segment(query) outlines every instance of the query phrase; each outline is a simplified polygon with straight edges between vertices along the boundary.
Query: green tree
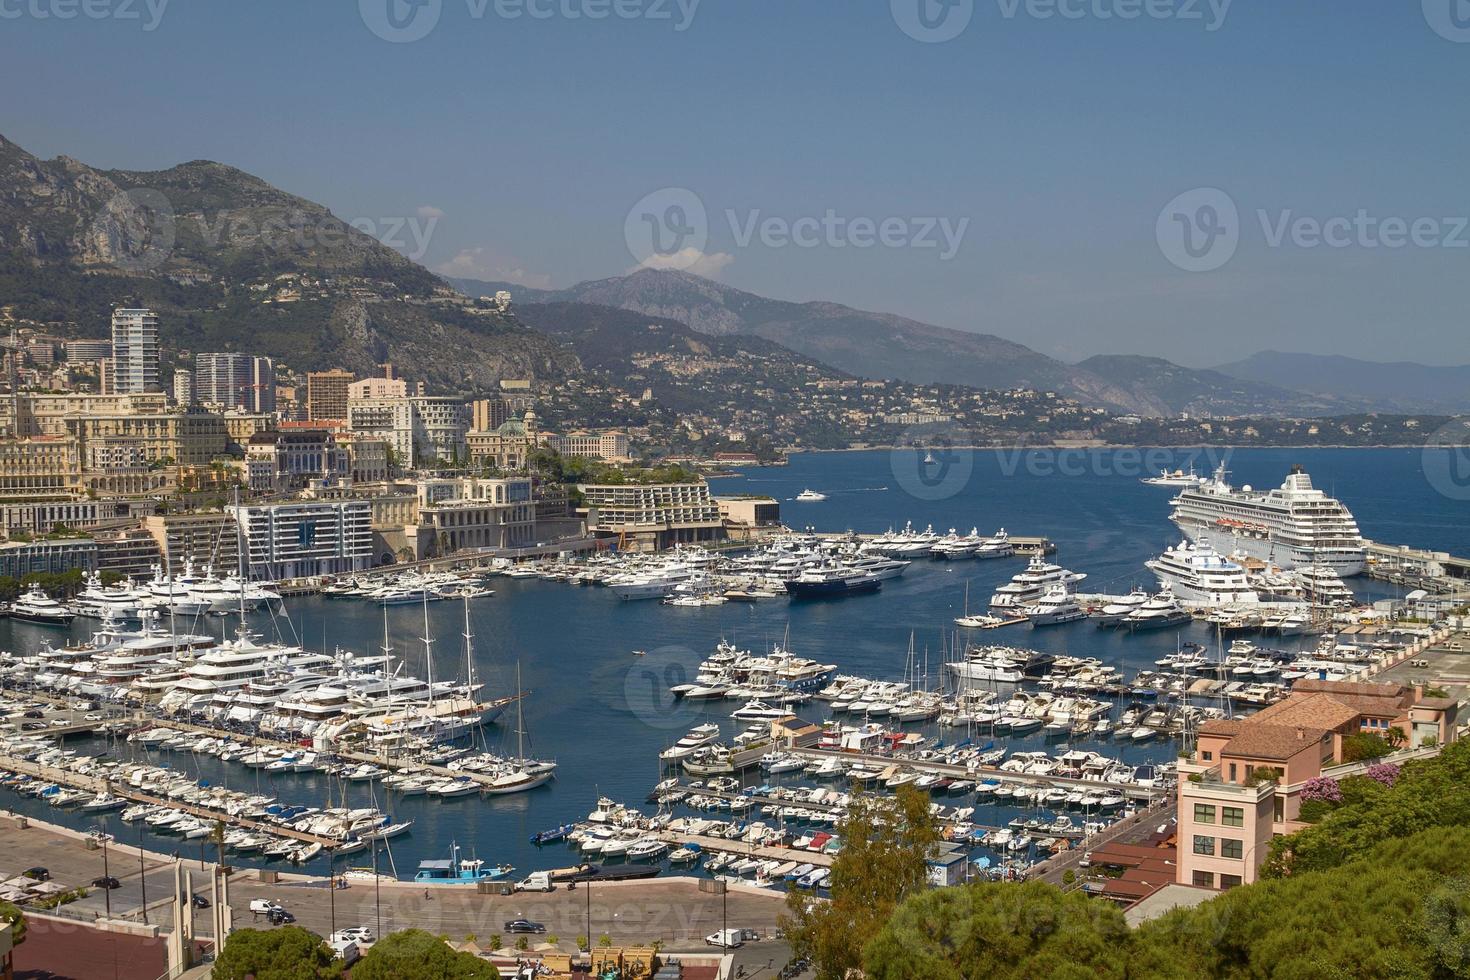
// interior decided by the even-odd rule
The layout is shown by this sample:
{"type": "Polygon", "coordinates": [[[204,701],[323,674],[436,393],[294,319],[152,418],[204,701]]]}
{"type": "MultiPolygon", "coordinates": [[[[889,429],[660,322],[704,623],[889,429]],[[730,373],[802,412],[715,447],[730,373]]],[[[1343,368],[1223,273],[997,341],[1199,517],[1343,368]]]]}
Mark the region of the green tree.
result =
{"type": "Polygon", "coordinates": [[[1124,977],[1133,941],[1119,908],[1078,893],[1065,894],[1054,887],[1038,882],[1020,883],[987,883],[925,891],[903,903],[863,951],[862,970],[870,980],[956,980],[1049,977],[1124,977]]]}
{"type": "Polygon", "coordinates": [[[442,940],[422,930],[411,929],[389,935],[378,941],[351,970],[352,980],[498,980],[500,974],[491,963],[472,954],[454,951],[442,940]]]}
{"type": "Polygon", "coordinates": [[[11,931],[12,946],[17,946],[24,942],[27,929],[26,921],[22,910],[12,903],[0,901],[0,920],[9,923],[11,931]]]}
{"type": "Polygon", "coordinates": [[[296,925],[266,931],[247,928],[231,932],[213,968],[213,976],[218,980],[317,980],[340,977],[342,968],[332,951],[319,936],[296,925]]]}
{"type": "Polygon", "coordinates": [[[925,888],[928,873],[927,860],[940,835],[930,812],[929,796],[906,785],[892,798],[856,791],[846,818],[838,825],[838,833],[844,843],[830,870],[831,901],[821,902],[800,888],[789,890],[783,926],[794,951],[813,960],[819,980],[843,980],[860,967],[863,947],[877,934],[901,901],[925,888]]]}

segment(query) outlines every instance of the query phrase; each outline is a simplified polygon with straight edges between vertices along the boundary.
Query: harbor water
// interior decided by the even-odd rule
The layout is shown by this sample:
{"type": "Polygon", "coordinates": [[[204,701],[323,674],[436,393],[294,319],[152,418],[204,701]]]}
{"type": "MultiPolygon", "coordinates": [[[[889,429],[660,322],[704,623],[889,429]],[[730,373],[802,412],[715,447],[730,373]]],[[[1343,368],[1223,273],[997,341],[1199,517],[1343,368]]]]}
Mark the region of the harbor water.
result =
{"type": "MultiPolygon", "coordinates": [[[[490,695],[512,694],[520,671],[526,754],[557,761],[556,778],[545,787],[508,797],[402,798],[366,783],[344,783],[321,774],[275,774],[178,752],[146,750],[147,757],[208,782],[310,805],[380,806],[398,821],[413,820],[412,833],[390,841],[398,875],[409,878],[420,860],[447,857],[452,843],[489,862],[513,864],[519,874],[578,862],[566,844],[532,847],[531,834],[585,817],[601,796],[640,805],[661,774],[658,753],[696,724],[719,720],[728,736],[746,727],[728,716],[739,701],[684,702],[667,690],[688,680],[721,639],[755,650],[780,642],[798,655],[837,665],[839,672],[893,680],[903,678],[912,640],[918,671],[935,685],[957,642],[953,618],[965,611],[982,612],[992,590],[1022,568],[1023,558],[976,561],[918,560],[875,594],[828,601],[776,599],[693,608],[668,607],[655,601],[621,602],[607,589],[531,579],[493,578],[494,595],[471,601],[475,671],[490,695]]],[[[1045,536],[1058,547],[1053,561],[1087,575],[1082,591],[1119,593],[1156,585],[1142,563],[1181,537],[1167,518],[1172,490],[1139,482],[1159,467],[1160,452],[1103,450],[1004,452],[945,450],[936,464],[923,464],[919,452],[866,452],[795,455],[786,466],[754,468],[712,482],[717,495],[765,494],[780,499],[785,524],[825,531],[879,532],[902,525],[1045,536]],[[794,502],[805,487],[827,494],[823,502],[794,502]]],[[[1233,483],[1275,487],[1294,462],[1304,464],[1318,486],[1344,501],[1372,540],[1470,554],[1466,503],[1443,494],[1425,474],[1420,449],[1237,450],[1227,455],[1233,483]]],[[[1213,644],[1204,624],[1130,636],[1083,621],[1037,630],[1021,625],[983,632],[961,631],[958,641],[1012,645],[1102,659],[1130,675],[1189,640],[1213,644]]],[[[261,612],[249,618],[256,631],[318,650],[377,651],[383,644],[383,610],[368,602],[310,597],[287,601],[286,618],[261,612]]],[[[193,856],[200,845],[119,821],[49,808],[43,802],[0,789],[0,806],[85,829],[101,824],[125,841],[193,856]]],[[[463,608],[455,601],[428,607],[436,679],[463,676],[463,608]]],[[[424,611],[410,604],[388,609],[390,642],[411,673],[425,677],[424,611]]],[[[18,651],[85,637],[96,622],[79,619],[68,630],[0,621],[0,648],[18,651]]],[[[1143,744],[1076,743],[1134,763],[1172,758],[1178,745],[1162,737],[1143,744]]],[[[481,736],[490,751],[516,752],[518,714],[513,707],[481,736]]],[[[82,752],[145,756],[136,744],[85,737],[67,743],[82,752]]],[[[1225,451],[1179,451],[1163,465],[1211,470],[1225,451]]],[[[1059,751],[1066,743],[1037,736],[995,739],[998,746],[1059,751]]],[[[975,822],[1000,827],[1023,810],[988,804],[977,809],[975,822]]],[[[1393,595],[1392,587],[1360,578],[1349,582],[1363,596],[1393,595]]],[[[234,619],[207,618],[179,629],[234,631],[234,619]]],[[[905,727],[951,742],[967,737],[965,731],[913,725],[905,727]]],[[[742,783],[799,781],[749,770],[742,783]]],[[[828,712],[816,699],[797,712],[817,722],[828,712]]],[[[339,858],[337,867],[367,865],[368,853],[339,858]]],[[[304,869],[325,872],[325,855],[304,869]]]]}

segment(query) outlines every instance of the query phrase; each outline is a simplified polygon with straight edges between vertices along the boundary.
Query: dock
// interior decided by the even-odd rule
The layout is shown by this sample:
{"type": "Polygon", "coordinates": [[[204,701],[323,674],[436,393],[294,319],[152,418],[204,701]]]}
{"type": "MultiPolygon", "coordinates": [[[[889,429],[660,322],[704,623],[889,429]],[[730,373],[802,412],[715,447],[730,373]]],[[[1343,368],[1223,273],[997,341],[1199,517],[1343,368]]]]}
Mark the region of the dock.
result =
{"type": "Polygon", "coordinates": [[[326,850],[342,845],[342,841],[296,830],[279,824],[264,822],[242,817],[164,797],[157,797],[129,785],[11,757],[0,755],[0,768],[16,773],[77,789],[99,794],[105,792],[132,802],[167,807],[210,821],[221,821],[229,826],[320,845],[326,850]]]}

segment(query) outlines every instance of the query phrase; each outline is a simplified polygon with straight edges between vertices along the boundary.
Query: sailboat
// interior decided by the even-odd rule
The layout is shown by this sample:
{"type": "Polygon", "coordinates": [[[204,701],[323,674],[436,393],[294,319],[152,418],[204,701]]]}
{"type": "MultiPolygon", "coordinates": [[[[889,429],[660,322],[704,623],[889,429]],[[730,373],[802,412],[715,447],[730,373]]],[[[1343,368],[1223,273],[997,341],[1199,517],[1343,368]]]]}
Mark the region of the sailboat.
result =
{"type": "Polygon", "coordinates": [[[492,781],[483,787],[483,792],[492,795],[501,795],[521,792],[539,787],[552,779],[555,773],[556,763],[526,758],[524,751],[524,739],[525,733],[523,711],[524,694],[521,685],[520,666],[518,662],[517,667],[517,736],[517,752],[515,757],[503,760],[503,764],[494,771],[492,781]]]}

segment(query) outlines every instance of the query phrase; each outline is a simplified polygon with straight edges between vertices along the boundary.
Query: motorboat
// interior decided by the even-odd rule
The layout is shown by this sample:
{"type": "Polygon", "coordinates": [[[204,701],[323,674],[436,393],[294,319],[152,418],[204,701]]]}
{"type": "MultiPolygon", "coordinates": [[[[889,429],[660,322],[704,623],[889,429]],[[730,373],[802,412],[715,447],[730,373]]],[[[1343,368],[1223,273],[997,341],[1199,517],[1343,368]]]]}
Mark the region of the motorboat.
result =
{"type": "Polygon", "coordinates": [[[1062,624],[1085,618],[1086,614],[1073,594],[1064,585],[1054,585],[1036,603],[1024,608],[1024,613],[1032,626],[1037,627],[1062,624]]]}
{"type": "Polygon", "coordinates": [[[819,502],[827,499],[827,495],[807,488],[803,490],[795,496],[795,500],[799,502],[819,502]]]}
{"type": "Polygon", "coordinates": [[[44,625],[65,626],[74,619],[76,614],[73,610],[51,598],[39,587],[33,586],[13,602],[9,615],[14,619],[44,625]]]}

